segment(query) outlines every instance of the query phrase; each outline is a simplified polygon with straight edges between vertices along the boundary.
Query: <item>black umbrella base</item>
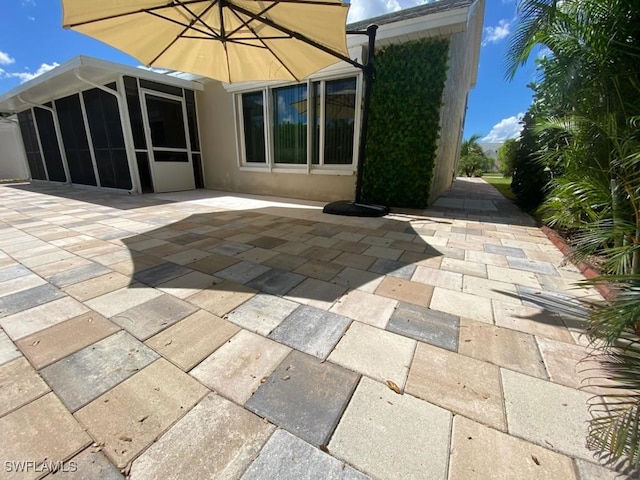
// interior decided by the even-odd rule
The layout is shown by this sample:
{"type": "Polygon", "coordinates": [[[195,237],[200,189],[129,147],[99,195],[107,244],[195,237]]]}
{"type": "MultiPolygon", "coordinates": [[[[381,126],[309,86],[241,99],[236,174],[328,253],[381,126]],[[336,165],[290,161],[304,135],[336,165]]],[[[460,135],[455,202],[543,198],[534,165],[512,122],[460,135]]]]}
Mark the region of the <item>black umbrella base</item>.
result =
{"type": "Polygon", "coordinates": [[[342,201],[338,201],[327,204],[323,209],[323,213],[335,215],[365,217],[381,217],[387,215],[390,211],[388,207],[384,206],[360,203],[355,203],[357,202],[344,200],[342,201]]]}

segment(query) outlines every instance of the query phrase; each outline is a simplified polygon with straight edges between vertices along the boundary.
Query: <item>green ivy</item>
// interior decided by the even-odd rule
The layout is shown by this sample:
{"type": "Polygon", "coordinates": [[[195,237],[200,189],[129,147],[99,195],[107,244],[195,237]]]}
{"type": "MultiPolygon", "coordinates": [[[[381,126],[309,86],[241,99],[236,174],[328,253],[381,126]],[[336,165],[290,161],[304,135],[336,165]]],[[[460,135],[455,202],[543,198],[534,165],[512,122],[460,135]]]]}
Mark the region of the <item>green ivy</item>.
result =
{"type": "Polygon", "coordinates": [[[425,40],[389,46],[377,53],[375,61],[376,77],[372,90],[365,165],[363,173],[362,197],[364,201],[398,207],[415,208],[424,208],[427,204],[434,168],[439,131],[440,110],[448,65],[449,43],[446,39],[425,40]]]}

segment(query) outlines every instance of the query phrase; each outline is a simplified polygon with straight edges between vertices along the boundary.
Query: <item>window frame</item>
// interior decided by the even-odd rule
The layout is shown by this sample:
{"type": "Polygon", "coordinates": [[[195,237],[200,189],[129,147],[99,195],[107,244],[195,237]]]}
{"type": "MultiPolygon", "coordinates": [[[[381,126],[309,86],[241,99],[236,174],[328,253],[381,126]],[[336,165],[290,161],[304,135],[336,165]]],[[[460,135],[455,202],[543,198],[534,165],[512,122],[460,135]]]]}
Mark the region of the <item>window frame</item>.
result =
{"type": "Polygon", "coordinates": [[[313,76],[302,82],[273,82],[261,85],[252,85],[242,89],[238,89],[233,92],[234,121],[236,134],[239,171],[260,172],[336,175],[353,175],[356,170],[360,137],[358,133],[360,129],[362,100],[363,76],[361,72],[354,70],[348,72],[344,71],[330,75],[313,76]],[[315,83],[321,83],[320,93],[321,97],[320,106],[320,113],[321,117],[320,126],[319,163],[313,164],[312,153],[313,145],[312,120],[307,117],[307,164],[293,164],[279,163],[275,161],[273,135],[273,91],[283,87],[302,85],[306,85],[307,91],[308,113],[311,94],[315,83]],[[335,80],[343,80],[355,77],[356,85],[356,93],[352,161],[348,164],[326,164],[324,157],[324,145],[326,122],[324,107],[326,92],[326,83],[335,80]],[[262,92],[265,142],[265,163],[247,162],[246,157],[245,130],[243,116],[243,94],[254,93],[262,92]]]}

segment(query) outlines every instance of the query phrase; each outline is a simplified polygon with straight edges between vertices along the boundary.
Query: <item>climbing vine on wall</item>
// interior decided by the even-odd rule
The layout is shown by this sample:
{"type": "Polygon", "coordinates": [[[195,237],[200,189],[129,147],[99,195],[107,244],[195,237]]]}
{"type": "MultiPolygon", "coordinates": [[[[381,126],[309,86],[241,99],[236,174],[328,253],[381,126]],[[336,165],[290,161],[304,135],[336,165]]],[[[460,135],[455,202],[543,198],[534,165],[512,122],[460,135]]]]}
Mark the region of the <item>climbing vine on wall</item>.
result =
{"type": "Polygon", "coordinates": [[[417,41],[400,45],[392,45],[375,54],[376,79],[372,89],[366,158],[363,176],[363,200],[396,207],[423,208],[427,205],[432,178],[439,134],[440,112],[448,63],[449,43],[447,39],[417,41]]]}

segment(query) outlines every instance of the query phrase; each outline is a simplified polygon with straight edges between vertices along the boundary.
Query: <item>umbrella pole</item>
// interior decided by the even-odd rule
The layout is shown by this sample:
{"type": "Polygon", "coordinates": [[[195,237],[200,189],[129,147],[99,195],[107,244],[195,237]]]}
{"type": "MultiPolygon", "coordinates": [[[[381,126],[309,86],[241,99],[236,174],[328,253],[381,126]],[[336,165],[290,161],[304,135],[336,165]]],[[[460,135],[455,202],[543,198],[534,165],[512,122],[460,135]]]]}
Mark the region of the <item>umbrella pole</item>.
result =
{"type": "Polygon", "coordinates": [[[327,204],[323,209],[324,213],[337,215],[367,217],[378,217],[383,216],[389,213],[389,207],[378,205],[366,204],[361,202],[363,174],[366,151],[369,111],[371,95],[371,89],[375,76],[374,62],[377,25],[370,25],[365,32],[358,31],[349,33],[366,33],[368,36],[368,44],[367,61],[365,65],[360,66],[363,71],[364,80],[363,85],[364,91],[358,156],[357,161],[356,174],[355,201],[338,201],[327,204]]]}

